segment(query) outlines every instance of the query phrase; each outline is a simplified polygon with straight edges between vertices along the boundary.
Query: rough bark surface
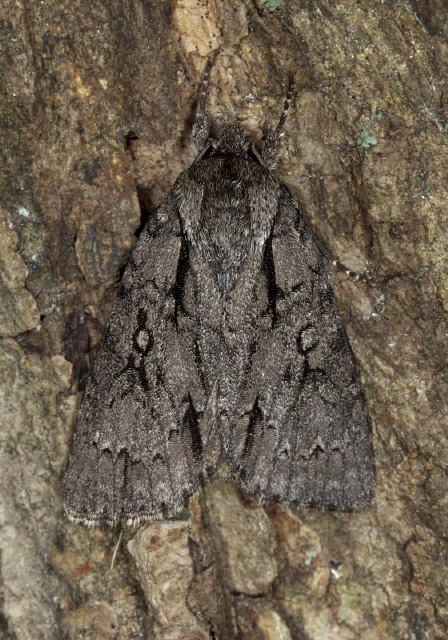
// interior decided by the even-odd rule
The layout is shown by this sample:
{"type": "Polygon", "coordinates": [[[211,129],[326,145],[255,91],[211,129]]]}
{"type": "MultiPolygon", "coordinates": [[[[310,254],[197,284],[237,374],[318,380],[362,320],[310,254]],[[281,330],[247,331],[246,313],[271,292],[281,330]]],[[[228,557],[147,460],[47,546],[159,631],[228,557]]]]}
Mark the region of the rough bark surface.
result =
{"type": "Polygon", "coordinates": [[[447,96],[448,60],[446,3],[367,0],[284,2],[221,0],[21,2],[3,1],[1,29],[1,107],[0,370],[0,509],[1,587],[0,637],[9,640],[167,638],[303,640],[440,640],[448,635],[447,324],[448,291],[447,262],[447,96]],[[333,283],[359,368],[372,425],[378,477],[377,493],[369,508],[355,514],[260,508],[229,484],[213,482],[193,502],[186,519],[126,529],[112,569],[111,559],[118,537],[116,530],[89,530],[69,523],[61,513],[60,484],[81,392],[119,277],[140,226],[195,156],[188,139],[206,55],[220,46],[221,50],[212,72],[209,108],[216,130],[236,118],[258,141],[279,119],[288,73],[293,69],[300,89],[287,126],[288,147],[276,173],[298,192],[311,227],[342,263],[366,276],[357,281],[335,271],[333,283]]]}

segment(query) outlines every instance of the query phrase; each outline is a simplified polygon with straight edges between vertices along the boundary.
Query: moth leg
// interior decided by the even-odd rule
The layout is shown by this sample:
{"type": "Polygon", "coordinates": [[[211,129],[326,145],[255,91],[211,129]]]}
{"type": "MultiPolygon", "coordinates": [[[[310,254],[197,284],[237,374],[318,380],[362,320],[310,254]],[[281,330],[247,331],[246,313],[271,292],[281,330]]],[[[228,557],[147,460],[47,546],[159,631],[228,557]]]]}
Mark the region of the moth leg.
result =
{"type": "Polygon", "coordinates": [[[265,166],[269,169],[275,168],[283,152],[283,139],[285,134],[284,129],[285,124],[288,111],[295,92],[296,85],[295,84],[294,76],[291,74],[289,78],[289,82],[288,89],[281,117],[276,129],[270,132],[267,137],[261,155],[265,166]]]}
{"type": "Polygon", "coordinates": [[[195,123],[192,129],[192,141],[198,150],[202,150],[207,144],[209,136],[209,119],[205,111],[208,92],[210,72],[216,56],[218,52],[215,52],[215,54],[209,58],[205,68],[202,85],[201,93],[198,106],[195,123]]]}

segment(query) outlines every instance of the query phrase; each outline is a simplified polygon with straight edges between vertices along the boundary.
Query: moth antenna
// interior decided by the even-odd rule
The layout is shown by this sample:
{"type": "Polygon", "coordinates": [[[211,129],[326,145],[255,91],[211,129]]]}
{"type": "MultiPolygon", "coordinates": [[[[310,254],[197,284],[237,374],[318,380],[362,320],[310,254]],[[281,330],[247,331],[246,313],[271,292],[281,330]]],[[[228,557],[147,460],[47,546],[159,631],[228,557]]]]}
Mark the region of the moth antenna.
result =
{"type": "Polygon", "coordinates": [[[218,52],[218,50],[209,58],[204,71],[201,92],[198,105],[195,124],[193,125],[192,132],[192,141],[198,150],[201,150],[207,143],[209,135],[209,120],[205,111],[208,92],[210,72],[218,52]]]}
{"type": "Polygon", "coordinates": [[[276,128],[268,134],[262,152],[262,158],[266,166],[270,169],[276,166],[283,152],[283,139],[285,134],[284,129],[285,124],[290,105],[295,93],[296,85],[294,76],[292,73],[289,77],[289,83],[282,113],[278,124],[276,128]]]}
{"type": "Polygon", "coordinates": [[[294,75],[290,74],[289,78],[288,87],[287,93],[281,117],[279,123],[274,131],[280,136],[284,136],[284,127],[288,111],[295,92],[296,86],[294,75]]]}

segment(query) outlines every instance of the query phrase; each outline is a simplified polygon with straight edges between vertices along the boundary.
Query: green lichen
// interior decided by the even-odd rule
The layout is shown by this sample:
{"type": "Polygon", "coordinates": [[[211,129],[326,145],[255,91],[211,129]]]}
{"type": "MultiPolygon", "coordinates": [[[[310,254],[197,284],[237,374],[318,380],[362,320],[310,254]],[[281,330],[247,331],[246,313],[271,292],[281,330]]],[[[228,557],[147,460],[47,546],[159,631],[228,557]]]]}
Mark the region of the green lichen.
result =
{"type": "Polygon", "coordinates": [[[358,586],[355,582],[347,580],[337,583],[337,593],[340,601],[338,614],[343,622],[351,629],[361,629],[366,625],[365,612],[369,610],[369,598],[367,593],[361,593],[358,586]]]}
{"type": "Polygon", "coordinates": [[[259,0],[259,4],[263,6],[265,8],[271,11],[272,11],[278,8],[282,1],[283,0],[259,0]]]}
{"type": "Polygon", "coordinates": [[[367,148],[377,144],[377,138],[373,135],[371,130],[374,125],[375,121],[380,120],[383,115],[379,112],[377,113],[375,107],[371,107],[371,114],[360,126],[359,133],[357,139],[357,144],[362,147],[367,148]]]}

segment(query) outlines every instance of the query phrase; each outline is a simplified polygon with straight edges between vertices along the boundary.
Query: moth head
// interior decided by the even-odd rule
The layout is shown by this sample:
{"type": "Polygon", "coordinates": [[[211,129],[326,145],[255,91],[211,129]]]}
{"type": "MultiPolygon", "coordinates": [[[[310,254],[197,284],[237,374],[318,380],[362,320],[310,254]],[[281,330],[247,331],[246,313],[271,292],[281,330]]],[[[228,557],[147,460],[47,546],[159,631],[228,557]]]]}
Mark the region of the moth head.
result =
{"type": "Polygon", "coordinates": [[[221,136],[214,146],[217,153],[232,154],[245,154],[250,145],[250,143],[245,137],[243,130],[240,125],[235,123],[227,126],[224,130],[221,136]]]}

